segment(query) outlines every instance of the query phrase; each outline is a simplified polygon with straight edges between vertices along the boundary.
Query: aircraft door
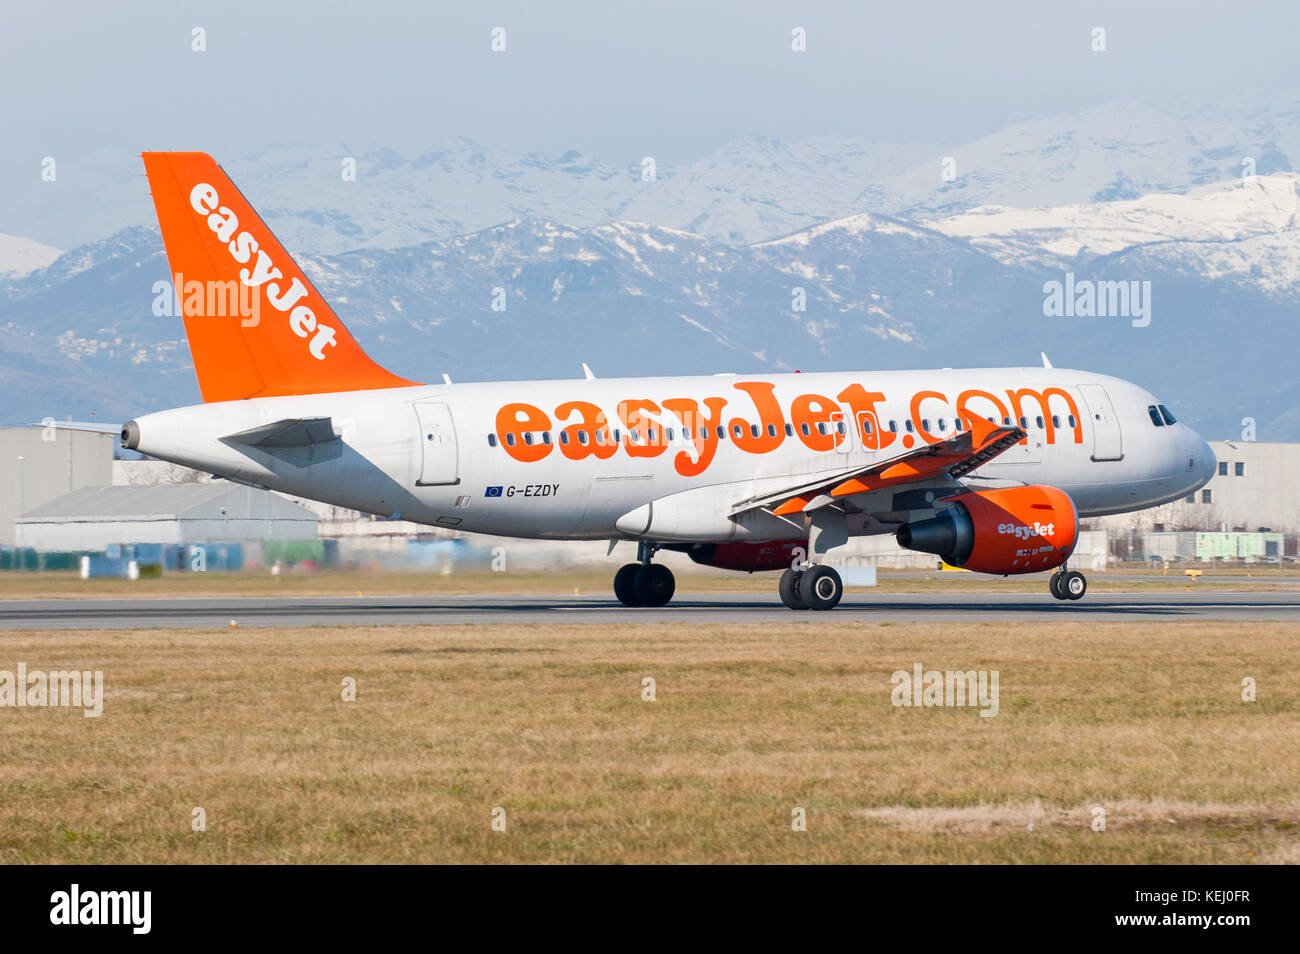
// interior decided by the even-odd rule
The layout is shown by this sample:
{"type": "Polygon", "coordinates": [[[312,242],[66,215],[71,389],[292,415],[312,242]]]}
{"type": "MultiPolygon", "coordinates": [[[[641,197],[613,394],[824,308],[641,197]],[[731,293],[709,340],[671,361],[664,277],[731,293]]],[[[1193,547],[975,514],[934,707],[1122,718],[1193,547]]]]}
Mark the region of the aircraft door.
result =
{"type": "Polygon", "coordinates": [[[1107,392],[1100,384],[1080,384],[1079,388],[1091,415],[1094,446],[1091,459],[1095,461],[1123,460],[1121,428],[1107,392]]]}
{"type": "Polygon", "coordinates": [[[415,402],[414,407],[419,427],[419,440],[421,455],[419,475],[416,482],[417,486],[447,485],[458,483],[458,450],[454,426],[448,405],[441,402],[415,402]]]}

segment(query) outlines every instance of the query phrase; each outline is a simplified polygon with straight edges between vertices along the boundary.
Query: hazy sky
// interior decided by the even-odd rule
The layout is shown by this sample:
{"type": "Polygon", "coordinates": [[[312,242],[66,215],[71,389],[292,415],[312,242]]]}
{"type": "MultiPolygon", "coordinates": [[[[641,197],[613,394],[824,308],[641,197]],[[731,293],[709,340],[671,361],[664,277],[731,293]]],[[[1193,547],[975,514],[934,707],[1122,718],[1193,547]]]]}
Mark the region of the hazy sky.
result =
{"type": "Polygon", "coordinates": [[[96,148],[204,149],[229,155],[278,142],[381,144],[410,154],[458,136],[517,151],[579,149],[619,165],[651,152],[670,162],[695,158],[734,136],[757,133],[784,139],[837,133],[896,141],[961,142],[1017,118],[1068,113],[1119,99],[1171,109],[1206,99],[1241,103],[1279,96],[1296,84],[1295,37],[1300,34],[1300,4],[1186,2],[727,2],[385,2],[123,3],[7,3],[0,24],[0,156],[11,161],[96,148]],[[1107,29],[1107,53],[1092,53],[1089,33],[1097,25],[1107,29]],[[507,52],[490,52],[491,29],[505,27],[507,52]],[[193,27],[206,28],[207,53],[190,50],[193,27]],[[807,30],[807,53],[791,52],[793,27],[807,30]]]}

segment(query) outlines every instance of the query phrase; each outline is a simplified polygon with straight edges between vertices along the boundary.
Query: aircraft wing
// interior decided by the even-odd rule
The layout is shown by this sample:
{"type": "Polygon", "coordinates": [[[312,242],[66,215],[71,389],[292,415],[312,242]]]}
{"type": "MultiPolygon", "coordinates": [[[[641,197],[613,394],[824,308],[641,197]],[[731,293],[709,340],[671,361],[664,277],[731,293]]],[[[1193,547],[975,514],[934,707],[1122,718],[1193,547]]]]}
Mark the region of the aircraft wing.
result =
{"type": "Polygon", "coordinates": [[[738,503],[732,508],[731,515],[757,509],[768,510],[777,516],[814,511],[843,497],[909,483],[941,475],[956,479],[981,466],[1024,439],[1025,431],[1015,426],[999,426],[977,416],[962,416],[967,428],[937,443],[924,445],[894,458],[849,468],[738,503]]]}

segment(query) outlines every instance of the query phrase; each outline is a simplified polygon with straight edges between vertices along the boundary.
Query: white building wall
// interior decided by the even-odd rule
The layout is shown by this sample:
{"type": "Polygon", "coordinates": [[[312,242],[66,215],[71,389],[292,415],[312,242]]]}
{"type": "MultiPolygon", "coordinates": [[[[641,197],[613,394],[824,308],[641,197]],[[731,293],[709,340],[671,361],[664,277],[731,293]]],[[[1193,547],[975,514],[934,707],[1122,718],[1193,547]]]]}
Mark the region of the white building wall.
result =
{"type": "Polygon", "coordinates": [[[1240,530],[1255,531],[1262,527],[1286,534],[1300,534],[1300,443],[1281,443],[1221,441],[1210,443],[1218,461],[1227,465],[1227,475],[1216,474],[1203,489],[1195,493],[1193,502],[1185,499],[1147,510],[1092,519],[1089,525],[1118,534],[1159,530],[1240,530]],[[1244,475],[1236,476],[1237,463],[1243,464],[1244,475]],[[1210,502],[1203,502],[1204,491],[1210,491],[1210,502]]]}
{"type": "Polygon", "coordinates": [[[15,524],[17,546],[31,547],[41,551],[103,550],[107,545],[125,543],[157,543],[172,544],[182,542],[180,523],[175,520],[138,520],[134,521],[78,521],[15,524]]]}

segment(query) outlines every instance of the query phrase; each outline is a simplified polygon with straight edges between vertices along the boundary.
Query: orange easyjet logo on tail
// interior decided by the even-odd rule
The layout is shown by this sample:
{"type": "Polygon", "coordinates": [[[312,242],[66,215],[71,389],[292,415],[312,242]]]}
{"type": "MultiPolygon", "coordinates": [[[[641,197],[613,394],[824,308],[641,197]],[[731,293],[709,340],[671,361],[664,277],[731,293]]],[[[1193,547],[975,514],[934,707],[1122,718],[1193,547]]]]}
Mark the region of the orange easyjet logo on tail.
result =
{"type": "Polygon", "coordinates": [[[239,269],[239,279],[242,284],[252,289],[264,289],[266,299],[275,310],[288,315],[288,325],[294,334],[307,342],[306,347],[314,359],[325,360],[325,349],[336,345],[335,328],[319,321],[310,306],[298,303],[308,295],[308,290],[296,275],[286,288],[282,288],[283,274],[265,250],[260,248],[257,239],[246,230],[240,231],[238,218],[232,210],[222,205],[216,187],[201,181],[190,192],[190,205],[196,213],[205,219],[208,227],[225,246],[236,263],[246,266],[253,260],[253,266],[239,269]]]}

